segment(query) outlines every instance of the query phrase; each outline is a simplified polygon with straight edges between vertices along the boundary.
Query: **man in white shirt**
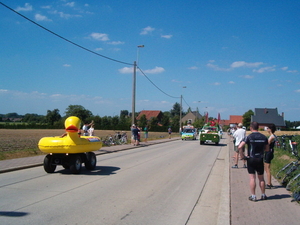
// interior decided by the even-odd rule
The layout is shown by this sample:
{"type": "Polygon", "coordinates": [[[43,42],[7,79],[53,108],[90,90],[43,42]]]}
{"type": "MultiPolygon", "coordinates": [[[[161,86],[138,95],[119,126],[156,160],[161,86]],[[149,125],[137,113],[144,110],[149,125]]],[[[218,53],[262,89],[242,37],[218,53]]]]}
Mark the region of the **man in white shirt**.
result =
{"type": "MultiPolygon", "coordinates": [[[[246,135],[246,130],[243,129],[242,127],[243,127],[242,123],[239,123],[237,127],[237,130],[233,133],[234,143],[235,159],[235,165],[231,167],[234,168],[238,168],[239,152],[238,147],[242,140],[244,140],[244,139],[246,135]]],[[[246,164],[246,160],[244,160],[244,168],[247,168],[246,164]]],[[[244,149],[243,150],[244,152],[244,149]]]]}

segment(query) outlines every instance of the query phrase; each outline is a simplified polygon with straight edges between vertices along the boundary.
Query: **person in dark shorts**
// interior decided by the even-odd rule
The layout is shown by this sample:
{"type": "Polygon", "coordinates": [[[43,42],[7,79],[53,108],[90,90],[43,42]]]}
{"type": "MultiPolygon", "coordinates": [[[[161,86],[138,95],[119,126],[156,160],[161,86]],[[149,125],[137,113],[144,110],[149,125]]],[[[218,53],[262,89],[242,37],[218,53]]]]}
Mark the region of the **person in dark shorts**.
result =
{"type": "Polygon", "coordinates": [[[267,179],[266,189],[269,189],[274,188],[274,187],[271,182],[271,175],[270,168],[271,162],[274,157],[274,148],[275,142],[277,139],[276,135],[274,134],[276,130],[276,126],[274,124],[270,124],[267,128],[267,130],[270,136],[269,135],[268,141],[270,148],[271,149],[267,152],[265,152],[264,161],[264,166],[266,173],[266,181],[267,179]]]}
{"type": "Polygon", "coordinates": [[[259,185],[261,190],[261,200],[266,200],[267,198],[265,191],[264,168],[264,152],[269,152],[269,147],[268,140],[266,136],[258,132],[259,123],[255,122],[251,122],[250,126],[251,134],[246,137],[240,144],[238,148],[239,148],[241,159],[247,159],[247,169],[249,174],[250,182],[250,187],[251,195],[249,198],[250,201],[256,202],[257,200],[255,193],[256,185],[256,172],[259,181],[259,185]],[[247,143],[248,149],[248,155],[246,158],[242,149],[247,143]]]}

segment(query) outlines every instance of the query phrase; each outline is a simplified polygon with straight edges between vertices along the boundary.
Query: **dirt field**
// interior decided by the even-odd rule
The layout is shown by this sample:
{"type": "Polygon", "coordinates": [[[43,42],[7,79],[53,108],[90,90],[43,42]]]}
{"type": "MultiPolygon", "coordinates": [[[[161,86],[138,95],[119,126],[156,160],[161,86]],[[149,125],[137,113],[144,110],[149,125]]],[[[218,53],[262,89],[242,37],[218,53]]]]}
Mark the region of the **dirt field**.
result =
{"type": "MultiPolygon", "coordinates": [[[[0,160],[30,156],[42,154],[39,150],[37,146],[39,140],[43,137],[59,136],[63,134],[65,130],[57,129],[50,130],[38,129],[0,129],[0,160]]],[[[108,136],[113,135],[118,131],[106,130],[95,130],[95,135],[103,139],[108,136]]],[[[163,138],[167,138],[168,136],[167,132],[149,132],[149,136],[148,140],[163,138]]],[[[126,131],[127,135],[130,141],[130,131],[126,131]]],[[[141,136],[143,142],[143,133],[141,136]]]]}
{"type": "MultiPolygon", "coordinates": [[[[59,136],[64,133],[64,130],[56,129],[52,130],[36,129],[0,129],[0,160],[15,158],[45,154],[40,152],[37,146],[39,140],[43,137],[55,136],[59,136]]],[[[151,140],[164,138],[168,138],[167,132],[149,132],[149,136],[148,140],[151,140]]],[[[106,130],[95,130],[95,136],[98,136],[103,139],[108,136],[113,135],[118,131],[106,130]]],[[[297,132],[277,131],[276,134],[278,136],[285,134],[290,135],[300,135],[300,131],[297,132]]],[[[127,130],[128,140],[130,140],[130,131],[127,130]]],[[[268,135],[266,131],[261,131],[266,135],[268,135]]],[[[173,136],[178,136],[178,133],[174,133],[173,136]]],[[[143,142],[143,134],[141,134],[141,139],[143,142]]]]}

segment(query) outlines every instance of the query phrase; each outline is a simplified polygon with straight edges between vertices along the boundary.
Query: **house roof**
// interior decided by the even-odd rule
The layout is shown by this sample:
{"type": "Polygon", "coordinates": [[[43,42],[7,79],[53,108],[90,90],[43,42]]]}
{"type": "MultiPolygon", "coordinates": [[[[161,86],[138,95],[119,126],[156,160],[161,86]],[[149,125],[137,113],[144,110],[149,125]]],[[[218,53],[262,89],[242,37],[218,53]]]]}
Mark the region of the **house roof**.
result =
{"type": "Polygon", "coordinates": [[[243,116],[235,115],[230,115],[229,124],[235,124],[242,123],[243,119],[243,116]]]}
{"type": "Polygon", "coordinates": [[[162,112],[158,110],[142,110],[139,114],[137,118],[138,121],[140,119],[142,115],[145,115],[147,120],[149,120],[154,117],[159,117],[159,116],[162,112]]]}
{"type": "Polygon", "coordinates": [[[181,120],[181,122],[184,122],[190,119],[196,120],[194,119],[198,118],[196,119],[200,119],[202,118],[201,114],[197,111],[191,111],[185,115],[181,120]]]}
{"type": "Polygon", "coordinates": [[[255,112],[253,116],[251,116],[251,120],[252,122],[255,121],[259,123],[260,124],[269,124],[273,123],[276,125],[274,126],[279,126],[283,127],[286,126],[284,120],[283,116],[279,116],[277,108],[255,108],[255,112]]]}

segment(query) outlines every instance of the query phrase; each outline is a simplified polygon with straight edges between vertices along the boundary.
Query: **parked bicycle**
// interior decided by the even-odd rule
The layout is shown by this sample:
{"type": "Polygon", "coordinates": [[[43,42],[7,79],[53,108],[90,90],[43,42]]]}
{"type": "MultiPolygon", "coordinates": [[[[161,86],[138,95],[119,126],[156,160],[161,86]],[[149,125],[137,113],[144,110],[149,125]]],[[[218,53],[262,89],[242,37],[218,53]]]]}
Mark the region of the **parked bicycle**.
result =
{"type": "MultiPolygon", "coordinates": [[[[297,144],[298,143],[291,139],[289,139],[289,145],[291,149],[291,153],[298,159],[295,161],[293,161],[284,166],[282,169],[277,172],[276,177],[277,179],[281,180],[281,184],[284,186],[286,186],[291,178],[292,178],[299,173],[300,173],[300,169],[299,165],[300,165],[299,161],[300,159],[298,155],[297,144]]],[[[289,137],[287,138],[292,138],[295,136],[285,136],[284,138],[289,137]]]]}

